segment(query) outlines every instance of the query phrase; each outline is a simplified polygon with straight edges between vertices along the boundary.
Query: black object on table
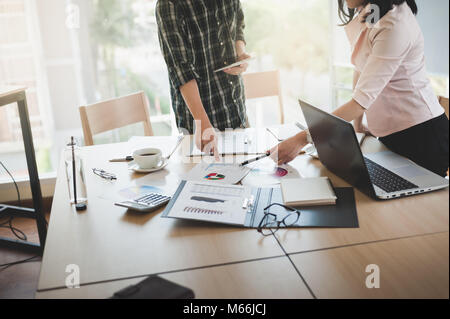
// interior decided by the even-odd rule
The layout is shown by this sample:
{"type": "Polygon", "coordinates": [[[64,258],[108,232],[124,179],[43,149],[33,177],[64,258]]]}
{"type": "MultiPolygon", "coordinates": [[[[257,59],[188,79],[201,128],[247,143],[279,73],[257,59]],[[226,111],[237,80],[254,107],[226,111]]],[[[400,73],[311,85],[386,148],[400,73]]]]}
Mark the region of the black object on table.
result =
{"type": "Polygon", "coordinates": [[[157,276],[151,276],[137,284],[125,288],[115,293],[110,299],[191,299],[195,298],[194,292],[190,289],[157,276]]]}

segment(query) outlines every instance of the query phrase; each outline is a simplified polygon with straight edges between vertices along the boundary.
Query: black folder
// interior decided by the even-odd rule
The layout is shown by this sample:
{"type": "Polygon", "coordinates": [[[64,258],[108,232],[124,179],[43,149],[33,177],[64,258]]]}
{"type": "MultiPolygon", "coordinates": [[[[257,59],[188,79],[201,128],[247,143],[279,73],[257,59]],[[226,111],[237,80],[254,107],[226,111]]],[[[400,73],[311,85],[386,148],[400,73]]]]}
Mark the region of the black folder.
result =
{"type": "MultiPolygon", "coordinates": [[[[301,213],[300,217],[296,224],[289,228],[359,228],[359,225],[353,188],[334,188],[337,199],[336,205],[328,206],[296,207],[301,213]]],[[[277,187],[275,188],[256,188],[252,189],[254,199],[254,203],[249,209],[244,223],[241,227],[250,228],[257,228],[264,217],[264,209],[273,203],[283,204],[281,188],[277,187]]],[[[172,218],[170,212],[178,197],[186,185],[186,181],[183,181],[161,216],[164,218],[172,218]]],[[[281,220],[291,212],[279,206],[274,206],[268,212],[274,214],[281,220]]]]}

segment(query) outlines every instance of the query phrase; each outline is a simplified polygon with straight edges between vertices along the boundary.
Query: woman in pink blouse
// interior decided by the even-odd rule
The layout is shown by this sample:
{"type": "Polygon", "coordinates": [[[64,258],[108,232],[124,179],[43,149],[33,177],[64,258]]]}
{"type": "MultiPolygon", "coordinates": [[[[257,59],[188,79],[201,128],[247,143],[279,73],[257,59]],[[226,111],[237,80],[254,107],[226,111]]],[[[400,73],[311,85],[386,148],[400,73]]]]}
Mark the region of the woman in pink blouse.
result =
{"type": "MultiPolygon", "coordinates": [[[[449,125],[448,120],[433,91],[426,73],[424,50],[424,38],[415,16],[418,10],[415,0],[339,0],[339,14],[345,27],[352,49],[351,62],[355,66],[354,79],[354,92],[352,100],[337,109],[333,114],[349,122],[354,121],[356,130],[367,132],[377,137],[391,150],[442,176],[446,175],[449,163],[449,125]],[[364,113],[367,118],[368,127],[363,127],[362,120],[364,113]]],[[[302,132],[274,148],[272,157],[277,159],[280,164],[292,161],[307,143],[307,132],[302,132]]]]}

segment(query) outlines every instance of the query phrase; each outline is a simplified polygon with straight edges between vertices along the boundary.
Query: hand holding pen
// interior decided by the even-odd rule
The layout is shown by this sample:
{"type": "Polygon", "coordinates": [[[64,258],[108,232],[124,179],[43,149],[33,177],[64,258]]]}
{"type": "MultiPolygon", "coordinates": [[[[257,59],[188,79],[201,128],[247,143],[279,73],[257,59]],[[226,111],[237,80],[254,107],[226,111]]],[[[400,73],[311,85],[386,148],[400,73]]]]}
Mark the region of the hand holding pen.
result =
{"type": "Polygon", "coordinates": [[[240,166],[242,167],[250,164],[263,159],[268,157],[272,154],[271,153],[270,151],[267,151],[266,154],[263,155],[253,159],[249,160],[248,160],[244,162],[239,165],[240,166]]]}

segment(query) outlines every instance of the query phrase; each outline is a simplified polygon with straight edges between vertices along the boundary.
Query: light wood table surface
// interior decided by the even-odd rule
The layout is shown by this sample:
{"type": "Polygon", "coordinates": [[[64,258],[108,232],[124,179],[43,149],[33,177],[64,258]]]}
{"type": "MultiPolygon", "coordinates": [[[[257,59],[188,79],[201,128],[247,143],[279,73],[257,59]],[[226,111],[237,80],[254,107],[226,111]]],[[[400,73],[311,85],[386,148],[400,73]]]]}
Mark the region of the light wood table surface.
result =
{"type": "MultiPolygon", "coordinates": [[[[312,299],[311,295],[287,257],[281,257],[257,261],[240,263],[222,266],[198,269],[160,275],[160,277],[190,288],[195,292],[196,298],[203,299],[244,299],[248,298],[263,299],[312,299]]],[[[80,298],[99,299],[110,298],[115,292],[141,281],[145,278],[133,278],[135,279],[115,281],[106,283],[83,286],[78,289],[63,289],[37,293],[36,297],[42,299],[51,299],[80,298]]]]}
{"type": "MultiPolygon", "coordinates": [[[[447,189],[421,195],[386,201],[376,201],[355,188],[355,194],[359,223],[360,227],[355,229],[303,229],[299,230],[293,229],[279,231],[276,235],[287,253],[295,253],[348,245],[358,243],[366,243],[389,239],[394,239],[449,231],[449,189],[447,189]]],[[[317,160],[311,159],[306,156],[300,156],[291,164],[301,172],[304,177],[328,176],[336,187],[349,187],[350,185],[329,171],[317,160]]],[[[366,154],[387,150],[377,139],[371,137],[365,139],[362,150],[366,154]]]]}
{"type": "MultiPolygon", "coordinates": [[[[96,146],[83,149],[86,165],[86,178],[89,198],[88,211],[79,214],[70,206],[63,162],[60,167],[41,272],[37,297],[50,298],[61,296],[104,297],[128,284],[142,280],[143,275],[160,274],[194,289],[198,297],[243,298],[271,297],[256,293],[263,284],[249,278],[241,295],[234,293],[233,287],[224,286],[223,291],[216,291],[216,281],[196,280],[191,272],[199,276],[228,278],[240,278],[240,271],[249,273],[261,271],[271,273],[270,268],[263,268],[271,262],[279,262],[277,273],[286,272],[287,280],[296,270],[293,265],[285,262],[286,255],[345,246],[418,236],[448,231],[448,190],[387,202],[378,202],[355,190],[360,229],[306,229],[279,231],[275,237],[264,238],[254,230],[249,230],[217,225],[159,218],[161,213],[140,215],[131,213],[122,208],[114,206],[114,197],[118,191],[131,185],[150,185],[160,187],[174,187],[195,164],[186,162],[185,156],[190,140],[186,137],[185,144],[174,156],[166,169],[143,178],[129,171],[126,163],[109,163],[108,159],[120,157],[131,154],[133,150],[141,146],[159,147],[167,154],[175,143],[175,138],[153,137],[129,143],[96,146]],[[66,266],[72,264],[79,265],[82,289],[52,290],[65,287],[66,266]],[[93,167],[116,173],[119,179],[115,182],[105,181],[91,173],[93,167]],[[78,291],[87,291],[87,295],[79,294],[78,291]],[[205,269],[209,273],[202,275],[205,269]]],[[[318,161],[306,156],[300,156],[290,166],[304,177],[329,176],[337,187],[349,185],[329,172],[318,161]]],[[[364,152],[374,152],[384,149],[377,140],[370,138],[364,142],[364,152]]],[[[298,285],[293,283],[292,287],[285,285],[283,289],[302,291],[303,283],[298,285]]],[[[237,157],[236,163],[248,157],[237,157]]],[[[265,132],[264,137],[271,139],[271,135],[265,132]]],[[[273,138],[268,144],[277,143],[273,138]]]]}
{"type": "MultiPolygon", "coordinates": [[[[274,237],[263,238],[256,230],[186,221],[160,218],[161,213],[143,214],[128,212],[125,208],[114,206],[115,198],[119,190],[134,184],[142,176],[129,171],[127,163],[108,163],[109,159],[123,157],[142,145],[125,143],[120,144],[85,147],[83,153],[85,163],[88,198],[88,211],[79,213],[70,206],[63,162],[59,169],[48,234],[39,282],[38,290],[65,287],[66,265],[76,264],[80,267],[81,284],[100,282],[119,278],[123,278],[216,265],[233,262],[245,261],[285,255],[274,237]],[[118,180],[114,182],[104,180],[92,173],[92,168],[100,168],[117,174],[118,180]]],[[[191,160],[180,154],[184,151],[184,145],[171,160],[169,165],[165,170],[146,176],[146,184],[161,187],[173,186],[175,191],[183,175],[196,164],[182,162],[191,160]]],[[[175,144],[175,139],[154,137],[147,140],[146,146],[160,148],[164,154],[168,154],[175,144]]],[[[189,145],[189,137],[185,140],[189,145]]]]}
{"type": "Polygon", "coordinates": [[[440,234],[420,236],[412,238],[380,242],[371,244],[358,245],[342,248],[292,255],[292,259],[314,293],[316,297],[329,299],[342,298],[365,298],[369,299],[382,298],[418,298],[422,299],[431,298],[449,299],[449,232],[440,234]],[[366,271],[367,265],[377,265],[380,273],[380,284],[379,289],[367,289],[366,280],[373,270],[366,271]]]}

